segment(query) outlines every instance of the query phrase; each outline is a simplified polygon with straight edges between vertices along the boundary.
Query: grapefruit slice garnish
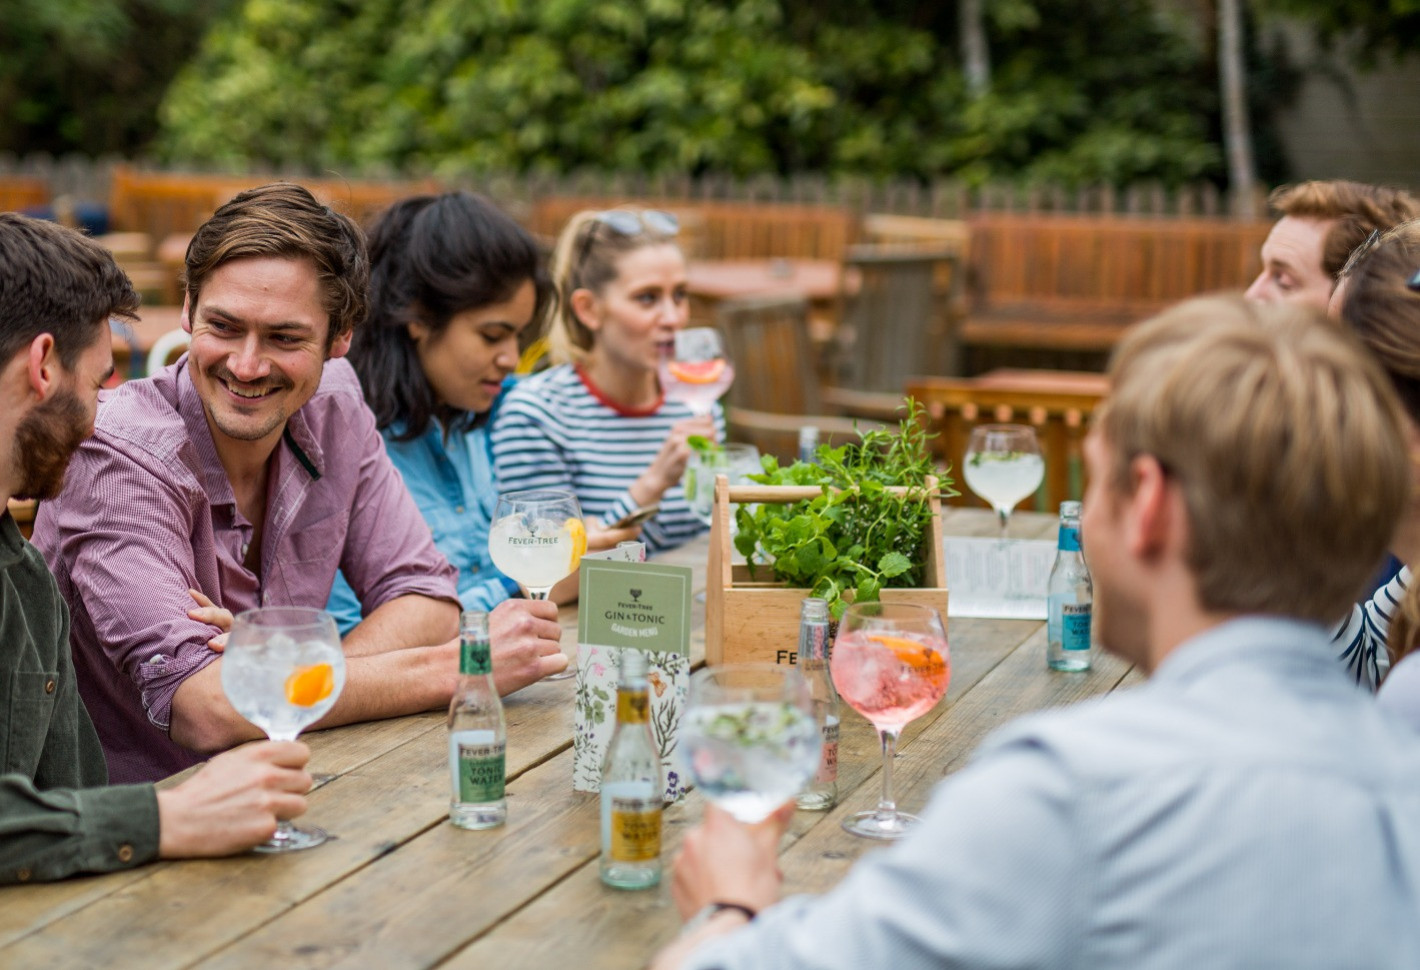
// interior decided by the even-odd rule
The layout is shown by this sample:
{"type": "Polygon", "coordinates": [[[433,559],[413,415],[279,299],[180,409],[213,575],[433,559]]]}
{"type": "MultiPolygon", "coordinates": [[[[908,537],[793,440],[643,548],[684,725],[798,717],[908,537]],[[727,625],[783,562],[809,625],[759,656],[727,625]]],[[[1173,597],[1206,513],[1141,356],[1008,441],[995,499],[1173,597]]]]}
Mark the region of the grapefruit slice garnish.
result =
{"type": "Polygon", "coordinates": [[[334,676],[332,666],[326,662],[296,669],[285,681],[285,691],[287,702],[300,707],[310,707],[329,697],[334,688],[334,676]]]}
{"type": "Polygon", "coordinates": [[[692,362],[670,361],[667,365],[668,372],[680,382],[692,384],[710,384],[719,379],[724,373],[726,362],[722,357],[710,360],[692,362]]]}

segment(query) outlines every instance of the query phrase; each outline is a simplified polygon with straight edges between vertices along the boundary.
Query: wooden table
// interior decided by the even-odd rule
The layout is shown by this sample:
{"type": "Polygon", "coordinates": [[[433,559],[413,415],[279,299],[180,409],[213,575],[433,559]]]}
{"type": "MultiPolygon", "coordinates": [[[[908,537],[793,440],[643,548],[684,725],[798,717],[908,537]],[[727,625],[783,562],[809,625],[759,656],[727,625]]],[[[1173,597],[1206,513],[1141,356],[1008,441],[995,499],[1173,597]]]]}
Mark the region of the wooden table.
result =
{"type": "MultiPolygon", "coordinates": [[[[598,797],[571,792],[572,680],[531,686],[507,701],[509,822],[505,827],[475,834],[449,826],[447,747],[442,714],[433,713],[320,732],[309,736],[318,783],[306,819],[336,836],[318,849],[282,857],[258,856],[158,864],[123,873],[0,890],[0,967],[297,968],[340,966],[394,968],[638,967],[681,925],[666,885],[643,893],[611,890],[598,882],[598,797]]],[[[1043,625],[1037,621],[950,619],[953,676],[947,700],[909,726],[902,739],[895,774],[897,800],[906,810],[920,809],[941,776],[959,767],[987,732],[1020,713],[1104,693],[1137,679],[1122,661],[1103,655],[1087,675],[1047,671],[1043,625]]],[[[840,752],[840,805],[828,814],[799,812],[780,850],[787,892],[820,891],[835,885],[857,857],[880,846],[845,834],[837,824],[846,814],[874,806],[880,786],[878,744],[868,724],[845,707],[840,752]]],[[[700,796],[668,809],[664,857],[668,865],[685,830],[701,813],[700,796]]],[[[992,534],[995,521],[988,511],[948,510],[945,525],[952,534],[992,534]]],[[[1051,517],[1019,513],[1012,520],[1012,535],[1049,538],[1055,525],[1051,517]]],[[[703,584],[704,542],[664,558],[694,564],[703,584]]]]}

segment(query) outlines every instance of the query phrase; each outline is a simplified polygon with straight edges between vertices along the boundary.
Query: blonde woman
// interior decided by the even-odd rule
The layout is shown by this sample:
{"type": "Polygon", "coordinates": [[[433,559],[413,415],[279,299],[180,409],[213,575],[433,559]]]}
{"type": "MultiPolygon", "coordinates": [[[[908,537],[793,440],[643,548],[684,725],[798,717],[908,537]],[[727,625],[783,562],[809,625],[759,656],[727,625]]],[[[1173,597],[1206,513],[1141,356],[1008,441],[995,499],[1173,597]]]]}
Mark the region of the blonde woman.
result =
{"type": "Polygon", "coordinates": [[[666,400],[656,374],[659,356],[673,346],[675,335],[688,321],[685,259],[676,241],[678,226],[673,216],[654,210],[583,211],[572,218],[558,239],[551,268],[559,300],[549,318],[548,337],[554,367],[523,381],[508,394],[492,430],[496,474],[503,490],[565,486],[575,491],[585,515],[610,527],[636,517],[637,510],[658,509],[644,521],[642,537],[650,551],[672,548],[698,535],[705,527],[690,509],[680,482],[691,453],[689,437],[722,438],[723,416],[717,404],[710,416],[696,417],[685,404],[666,400]]]}

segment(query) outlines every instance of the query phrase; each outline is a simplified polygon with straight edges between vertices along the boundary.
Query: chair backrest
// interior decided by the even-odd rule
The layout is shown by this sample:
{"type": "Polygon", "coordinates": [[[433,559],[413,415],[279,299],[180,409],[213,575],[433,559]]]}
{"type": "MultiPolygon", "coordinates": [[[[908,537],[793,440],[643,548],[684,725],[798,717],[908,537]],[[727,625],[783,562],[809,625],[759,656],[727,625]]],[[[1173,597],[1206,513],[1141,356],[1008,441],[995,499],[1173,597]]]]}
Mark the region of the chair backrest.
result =
{"type": "Polygon", "coordinates": [[[717,306],[716,323],[724,338],[737,374],[729,392],[729,402],[737,407],[778,414],[810,415],[820,413],[821,396],[809,338],[807,302],[800,296],[781,295],[724,300],[717,306]]]}
{"type": "Polygon", "coordinates": [[[10,498],[8,502],[8,510],[16,522],[20,532],[25,539],[31,538],[38,503],[31,499],[20,499],[10,498]]]}
{"type": "Polygon", "coordinates": [[[951,250],[915,251],[897,247],[851,246],[844,263],[844,306],[840,321],[839,357],[840,383],[854,390],[900,393],[910,375],[945,375],[959,373],[955,323],[950,304],[935,282],[943,266],[959,266],[959,255],[951,250]]]}
{"type": "Polygon", "coordinates": [[[967,490],[960,470],[972,428],[983,423],[1027,423],[1036,429],[1045,461],[1045,480],[1035,502],[1041,511],[1057,511],[1060,501],[1082,498],[1086,482],[1082,445],[1088,422],[1102,399],[1102,394],[1083,391],[1052,391],[1004,386],[981,387],[974,379],[920,378],[908,383],[908,393],[925,407],[935,457],[950,466],[951,475],[962,495],[952,500],[955,505],[986,505],[967,490]]]}

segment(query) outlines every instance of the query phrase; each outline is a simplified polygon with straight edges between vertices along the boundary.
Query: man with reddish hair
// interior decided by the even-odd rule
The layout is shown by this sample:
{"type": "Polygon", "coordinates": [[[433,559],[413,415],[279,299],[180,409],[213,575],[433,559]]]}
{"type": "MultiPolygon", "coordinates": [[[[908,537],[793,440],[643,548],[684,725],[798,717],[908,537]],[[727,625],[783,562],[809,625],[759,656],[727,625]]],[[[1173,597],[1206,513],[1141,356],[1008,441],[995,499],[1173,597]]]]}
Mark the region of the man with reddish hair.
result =
{"type": "Polygon", "coordinates": [[[1351,252],[1374,231],[1384,230],[1420,217],[1420,202],[1402,190],[1343,180],[1316,180],[1280,187],[1273,192],[1268,202],[1281,216],[1261,248],[1263,269],[1246,292],[1246,297],[1263,302],[1300,302],[1325,311],[1339,274],[1351,252]]]}

